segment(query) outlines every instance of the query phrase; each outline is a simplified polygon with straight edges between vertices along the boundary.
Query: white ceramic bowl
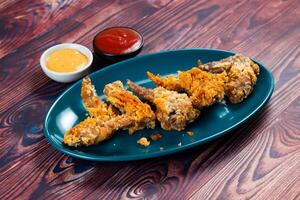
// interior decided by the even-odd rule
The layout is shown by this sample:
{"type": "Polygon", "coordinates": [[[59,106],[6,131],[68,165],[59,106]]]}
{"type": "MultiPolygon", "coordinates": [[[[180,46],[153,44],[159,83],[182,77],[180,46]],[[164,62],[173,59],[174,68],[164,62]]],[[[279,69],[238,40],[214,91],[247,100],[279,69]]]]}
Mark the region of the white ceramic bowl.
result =
{"type": "Polygon", "coordinates": [[[64,44],[59,44],[52,47],[46,50],[42,55],[40,59],[40,65],[43,71],[47,76],[55,81],[64,83],[71,82],[72,82],[79,79],[88,74],[90,66],[91,66],[93,59],[93,55],[91,51],[87,48],[86,47],[79,44],[71,43],[62,43],[64,44]],[[78,71],[61,73],[62,72],[56,72],[51,70],[46,67],[46,60],[51,53],[60,49],[64,49],[67,48],[78,50],[88,58],[88,62],[86,66],[78,71]]]}

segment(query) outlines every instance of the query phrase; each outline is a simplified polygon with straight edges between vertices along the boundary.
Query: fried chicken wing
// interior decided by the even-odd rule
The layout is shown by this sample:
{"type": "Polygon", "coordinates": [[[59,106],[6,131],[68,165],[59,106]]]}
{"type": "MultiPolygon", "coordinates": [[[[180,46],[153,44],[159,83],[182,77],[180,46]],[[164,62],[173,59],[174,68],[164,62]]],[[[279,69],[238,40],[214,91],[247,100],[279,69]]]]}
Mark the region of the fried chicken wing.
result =
{"type": "Polygon", "coordinates": [[[218,101],[224,98],[225,88],[225,84],[227,80],[225,73],[217,74],[213,74],[205,71],[195,67],[187,71],[179,71],[177,78],[173,74],[171,78],[168,76],[162,79],[158,74],[156,76],[149,72],[147,73],[149,78],[158,86],[160,86],[170,90],[181,91],[186,92],[192,101],[194,107],[200,109],[204,107],[209,106],[218,101]]]}
{"type": "Polygon", "coordinates": [[[162,87],[158,87],[153,89],[144,88],[128,80],[127,83],[130,88],[139,96],[153,103],[156,107],[156,115],[158,120],[161,124],[161,127],[166,130],[183,130],[187,124],[192,122],[200,115],[200,111],[194,108],[191,101],[186,94],[181,94],[175,91],[171,91],[166,89],[162,87]]]}
{"type": "Polygon", "coordinates": [[[113,117],[117,116],[117,111],[113,106],[103,102],[101,100],[98,96],[96,90],[89,77],[87,76],[82,80],[81,95],[83,102],[84,106],[90,115],[90,116],[95,117],[100,117],[104,119],[104,120],[108,120],[113,117]]]}
{"type": "Polygon", "coordinates": [[[67,131],[64,137],[64,143],[69,146],[75,146],[73,147],[82,146],[88,146],[97,144],[103,141],[108,139],[119,129],[125,129],[131,126],[134,121],[129,117],[124,115],[120,115],[115,117],[108,120],[107,121],[100,117],[94,117],[96,118],[89,117],[83,121],[78,124],[74,127],[67,131]]]}
{"type": "Polygon", "coordinates": [[[134,120],[134,124],[129,128],[129,133],[131,134],[138,130],[140,130],[146,127],[150,128],[154,128],[155,126],[155,115],[151,108],[148,104],[142,102],[139,98],[135,96],[130,92],[124,89],[123,85],[121,81],[116,81],[114,82],[109,84],[105,86],[104,91],[105,94],[108,101],[117,108],[124,114],[125,114],[130,117],[134,120]]]}
{"type": "Polygon", "coordinates": [[[226,58],[222,60],[205,64],[198,62],[198,67],[204,70],[214,73],[221,73],[225,72],[228,78],[228,82],[226,83],[225,90],[226,95],[230,101],[230,102],[234,103],[238,103],[242,101],[249,96],[253,89],[256,83],[257,79],[257,75],[259,75],[259,66],[256,64],[249,58],[240,54],[236,54],[236,55],[226,58]]]}
{"type": "Polygon", "coordinates": [[[127,127],[133,123],[133,120],[132,120],[126,116],[118,116],[118,112],[116,110],[113,106],[101,101],[97,94],[94,86],[91,81],[89,77],[85,77],[82,81],[81,94],[84,106],[91,116],[86,119],[78,124],[74,127],[67,131],[64,137],[64,143],[69,146],[86,146],[93,145],[110,138],[116,130],[127,127]]]}

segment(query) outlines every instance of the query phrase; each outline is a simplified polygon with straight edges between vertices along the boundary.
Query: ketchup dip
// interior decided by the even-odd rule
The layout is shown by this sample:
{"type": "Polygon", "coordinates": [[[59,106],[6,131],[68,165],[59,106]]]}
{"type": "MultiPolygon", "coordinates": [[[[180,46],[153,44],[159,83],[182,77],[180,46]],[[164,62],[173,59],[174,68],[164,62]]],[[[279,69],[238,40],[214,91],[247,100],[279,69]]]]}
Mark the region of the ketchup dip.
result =
{"type": "Polygon", "coordinates": [[[104,30],[100,32],[95,36],[94,41],[94,48],[96,48],[98,52],[99,51],[105,54],[115,55],[119,55],[126,54],[136,51],[140,48],[143,42],[142,37],[138,32],[130,28],[124,27],[113,27],[104,30]]]}

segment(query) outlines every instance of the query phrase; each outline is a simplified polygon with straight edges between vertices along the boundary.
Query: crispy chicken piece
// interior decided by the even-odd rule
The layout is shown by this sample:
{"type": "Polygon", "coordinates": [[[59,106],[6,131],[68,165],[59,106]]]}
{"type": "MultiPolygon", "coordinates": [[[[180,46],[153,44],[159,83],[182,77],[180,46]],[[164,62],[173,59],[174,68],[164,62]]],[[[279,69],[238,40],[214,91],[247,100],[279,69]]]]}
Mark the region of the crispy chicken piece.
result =
{"type": "Polygon", "coordinates": [[[95,117],[100,117],[104,119],[102,120],[108,120],[113,117],[117,116],[117,111],[113,106],[103,102],[101,100],[98,96],[96,90],[89,77],[87,76],[82,80],[81,95],[83,102],[84,106],[90,115],[90,116],[95,117]]]}
{"type": "Polygon", "coordinates": [[[173,74],[171,77],[167,76],[168,77],[163,78],[156,74],[156,76],[149,72],[147,73],[149,78],[158,86],[164,87],[169,90],[182,91],[186,92],[192,101],[194,107],[200,109],[204,107],[209,106],[218,101],[224,98],[225,88],[225,84],[227,80],[225,73],[217,74],[213,74],[205,71],[195,67],[187,71],[179,71],[176,78],[173,74]]]}
{"type": "Polygon", "coordinates": [[[118,116],[116,109],[109,105],[101,101],[97,94],[94,86],[93,86],[89,77],[85,77],[82,82],[81,94],[84,106],[91,116],[86,119],[78,124],[74,127],[67,131],[64,137],[64,143],[69,146],[86,146],[93,145],[110,138],[116,130],[130,126],[134,121],[126,116],[118,116]]]}
{"type": "Polygon", "coordinates": [[[142,102],[139,98],[135,96],[130,92],[124,89],[123,85],[121,81],[116,81],[114,82],[106,85],[104,89],[104,92],[108,101],[117,108],[124,114],[131,117],[134,121],[134,123],[129,129],[129,133],[131,134],[138,130],[144,129],[145,127],[150,128],[154,128],[155,126],[155,115],[151,108],[148,104],[142,102]]]}
{"type": "Polygon", "coordinates": [[[212,105],[214,103],[223,99],[224,97],[225,85],[227,78],[224,73],[220,74],[212,74],[202,70],[198,68],[193,68],[187,71],[179,72],[179,76],[180,82],[182,86],[192,100],[193,104],[196,108],[200,108],[212,105]]]}
{"type": "Polygon", "coordinates": [[[162,87],[158,87],[153,89],[144,88],[128,80],[127,83],[130,88],[139,96],[153,103],[157,107],[156,114],[157,118],[160,122],[163,129],[168,130],[183,130],[187,124],[192,122],[200,115],[200,111],[194,108],[191,101],[186,94],[168,90],[162,87]]]}
{"type": "Polygon", "coordinates": [[[93,118],[89,117],[83,121],[78,124],[74,127],[67,131],[64,137],[64,143],[69,146],[75,146],[73,147],[82,146],[88,146],[97,144],[103,141],[108,139],[119,129],[125,129],[131,126],[134,121],[129,117],[124,115],[120,115],[115,117],[108,120],[107,121],[100,117],[93,118]]]}
{"type": "Polygon", "coordinates": [[[236,54],[236,55],[226,58],[222,60],[205,64],[198,62],[198,67],[204,70],[214,73],[221,73],[225,72],[228,77],[228,81],[226,84],[225,91],[226,95],[232,103],[238,103],[244,100],[252,91],[256,83],[257,77],[259,74],[259,66],[252,61],[251,59],[240,54],[236,54]]]}

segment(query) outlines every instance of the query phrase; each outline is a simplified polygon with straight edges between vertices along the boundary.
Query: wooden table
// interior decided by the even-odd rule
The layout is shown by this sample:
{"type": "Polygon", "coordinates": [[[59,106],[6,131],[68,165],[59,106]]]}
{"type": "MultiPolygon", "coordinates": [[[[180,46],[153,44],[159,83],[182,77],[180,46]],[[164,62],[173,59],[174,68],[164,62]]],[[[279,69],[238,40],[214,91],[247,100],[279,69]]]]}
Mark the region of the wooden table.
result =
{"type": "Polygon", "coordinates": [[[2,0],[0,4],[0,95],[0,117],[0,199],[59,199],[83,199],[221,199],[300,199],[300,0],[217,1],[193,0],[185,1],[155,0],[141,1],[121,0],[117,1],[95,0],[78,1],[2,0]],[[49,145],[43,134],[43,123],[47,110],[54,100],[70,85],[53,82],[42,73],[39,64],[39,57],[44,50],[55,44],[65,42],[74,42],[82,44],[92,49],[92,40],[94,35],[103,28],[117,25],[130,26],[140,31],[145,37],[145,46],[141,54],[169,49],[198,47],[226,49],[245,54],[262,62],[271,70],[276,81],[276,88],[269,103],[254,119],[228,136],[188,151],[167,157],[135,162],[114,163],[92,162],[72,158],[61,153],[49,145]]]}

